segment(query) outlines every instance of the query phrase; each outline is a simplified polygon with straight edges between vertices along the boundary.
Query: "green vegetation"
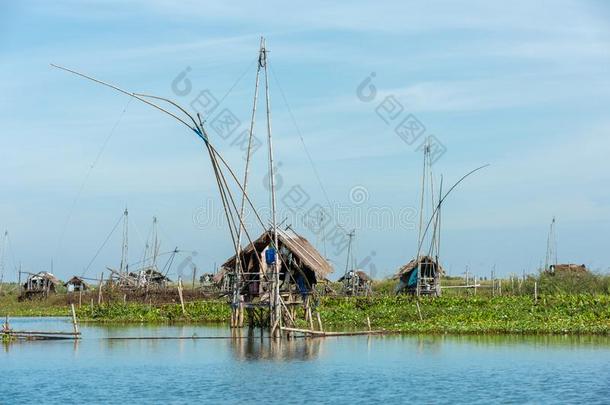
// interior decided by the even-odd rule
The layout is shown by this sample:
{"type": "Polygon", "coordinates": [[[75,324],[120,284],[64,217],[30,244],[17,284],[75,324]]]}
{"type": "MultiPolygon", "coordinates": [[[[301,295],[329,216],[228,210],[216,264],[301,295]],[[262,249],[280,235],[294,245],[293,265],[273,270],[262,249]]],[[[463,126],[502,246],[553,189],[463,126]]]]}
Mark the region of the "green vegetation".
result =
{"type": "Polygon", "coordinates": [[[384,329],[409,333],[517,333],[532,334],[537,333],[610,334],[610,295],[582,295],[567,295],[541,296],[536,303],[532,297],[525,296],[503,297],[455,297],[423,298],[419,300],[421,319],[418,311],[416,299],[408,296],[382,297],[324,298],[319,309],[325,326],[337,329],[366,329],[368,315],[373,329],[384,329]]]}
{"type": "Polygon", "coordinates": [[[4,317],[5,315],[16,316],[67,316],[70,314],[70,310],[66,303],[65,296],[57,295],[52,295],[45,301],[37,300],[19,302],[15,293],[10,293],[5,295],[0,296],[0,316],[4,317]]]}
{"type": "Polygon", "coordinates": [[[185,310],[186,314],[183,314],[181,304],[166,304],[154,306],[146,304],[129,303],[125,304],[110,304],[91,307],[87,305],[80,308],[77,312],[77,316],[81,319],[93,321],[110,322],[187,322],[218,323],[229,322],[231,314],[230,308],[226,301],[211,300],[207,301],[200,301],[190,302],[185,304],[185,310]]]}
{"type": "MultiPolygon", "coordinates": [[[[580,294],[584,293],[595,294],[610,294],[610,275],[606,274],[598,274],[586,271],[582,273],[572,272],[556,272],[553,274],[543,272],[536,278],[532,277],[528,278],[529,284],[533,284],[533,280],[537,281],[539,290],[549,294],[580,294]]],[[[530,289],[533,291],[533,287],[530,289]]]]}
{"type": "MultiPolygon", "coordinates": [[[[492,290],[490,280],[476,280],[481,287],[465,289],[446,289],[440,298],[422,297],[419,301],[409,296],[394,296],[393,291],[395,282],[391,280],[375,282],[373,297],[341,297],[330,295],[321,298],[318,308],[325,328],[339,330],[367,329],[370,318],[371,328],[408,333],[495,334],[513,333],[532,334],[550,333],[555,334],[610,334],[610,275],[566,272],[554,274],[542,273],[536,277],[530,276],[524,279],[502,279],[501,295],[497,286],[492,290]],[[534,283],[538,294],[538,300],[534,299],[534,283]]],[[[217,323],[229,323],[230,309],[225,300],[201,300],[193,296],[185,305],[186,314],[182,313],[182,307],[168,294],[169,302],[155,304],[150,300],[146,303],[123,302],[124,298],[105,293],[102,306],[88,304],[98,296],[95,290],[82,299],[83,305],[77,310],[80,321],[109,322],[131,322],[162,323],[166,322],[217,323]]],[[[0,298],[0,316],[69,316],[69,308],[66,294],[51,295],[48,299],[18,302],[15,290],[3,288],[0,298]]],[[[464,285],[465,281],[459,278],[445,278],[443,286],[464,285]]],[[[332,283],[333,290],[339,291],[340,284],[332,283]]],[[[299,326],[307,326],[301,320],[299,326]]]]}

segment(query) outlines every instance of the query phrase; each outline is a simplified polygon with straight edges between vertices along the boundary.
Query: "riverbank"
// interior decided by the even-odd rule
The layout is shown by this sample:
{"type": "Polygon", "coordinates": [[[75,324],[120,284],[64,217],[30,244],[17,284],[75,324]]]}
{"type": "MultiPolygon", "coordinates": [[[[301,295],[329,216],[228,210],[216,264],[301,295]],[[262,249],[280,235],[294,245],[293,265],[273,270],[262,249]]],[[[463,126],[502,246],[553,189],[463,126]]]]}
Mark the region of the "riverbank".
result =
{"type": "MultiPolygon", "coordinates": [[[[499,297],[455,297],[423,298],[419,300],[419,310],[415,298],[406,296],[344,297],[325,297],[321,299],[318,308],[325,328],[336,330],[368,329],[368,317],[372,328],[405,333],[468,334],[591,334],[610,335],[610,295],[581,295],[551,295],[538,297],[537,303],[529,296],[499,297]]],[[[225,301],[217,300],[186,302],[184,315],[180,304],[149,305],[139,303],[115,304],[96,306],[84,305],[76,310],[80,321],[118,323],[169,323],[173,322],[190,323],[229,323],[231,310],[225,301]]],[[[3,297],[0,301],[0,316],[69,316],[69,310],[65,304],[42,301],[19,302],[3,297]]]]}

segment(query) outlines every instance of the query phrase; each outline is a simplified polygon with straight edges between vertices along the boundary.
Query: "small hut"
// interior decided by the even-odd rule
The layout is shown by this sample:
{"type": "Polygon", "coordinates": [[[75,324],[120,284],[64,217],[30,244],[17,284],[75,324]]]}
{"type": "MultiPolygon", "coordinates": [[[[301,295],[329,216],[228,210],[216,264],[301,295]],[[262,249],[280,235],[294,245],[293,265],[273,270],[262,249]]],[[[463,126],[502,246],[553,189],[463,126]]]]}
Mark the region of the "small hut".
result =
{"type": "Polygon", "coordinates": [[[199,280],[200,284],[204,287],[210,287],[214,286],[214,274],[210,273],[205,273],[200,276],[199,280]]]}
{"type": "MultiPolygon", "coordinates": [[[[299,235],[291,229],[282,230],[278,228],[278,247],[280,266],[280,290],[281,294],[296,293],[304,298],[310,294],[318,281],[327,277],[333,270],[331,266],[307,239],[299,235]]],[[[268,287],[271,273],[271,269],[266,259],[273,241],[273,232],[268,230],[241,251],[242,272],[240,293],[245,296],[246,302],[259,297],[261,301],[268,300],[268,287]]],[[[214,279],[216,283],[222,287],[230,289],[236,263],[236,254],[224,263],[214,279]]]]}
{"type": "Polygon", "coordinates": [[[20,300],[29,299],[36,297],[48,297],[48,295],[56,292],[57,286],[61,284],[61,281],[55,277],[52,273],[46,272],[40,272],[35,274],[30,275],[22,286],[22,292],[20,296],[20,300]]]}
{"type": "Polygon", "coordinates": [[[171,280],[157,269],[156,266],[149,266],[138,271],[129,273],[129,278],[136,281],[134,282],[138,288],[165,288],[171,280]]]}
{"type": "Polygon", "coordinates": [[[199,277],[200,288],[202,291],[210,293],[216,293],[220,290],[217,283],[216,283],[214,278],[216,274],[212,273],[204,273],[199,277]]]}
{"type": "Polygon", "coordinates": [[[549,267],[549,271],[551,274],[560,273],[566,273],[581,274],[589,272],[584,264],[579,265],[575,264],[554,264],[549,267]]]}
{"type": "Polygon", "coordinates": [[[227,293],[231,292],[234,277],[233,270],[226,267],[221,266],[220,270],[212,277],[212,281],[215,286],[223,293],[227,293]]]}
{"type": "Polygon", "coordinates": [[[418,267],[420,268],[419,273],[420,278],[419,283],[421,295],[426,295],[441,296],[440,278],[443,273],[443,270],[436,260],[429,256],[421,256],[419,262],[419,267],[417,259],[414,259],[399,269],[395,277],[399,282],[396,288],[396,293],[405,293],[416,294],[418,282],[418,267]]]}
{"type": "Polygon", "coordinates": [[[63,285],[67,288],[68,292],[73,292],[86,291],[89,289],[89,285],[82,278],[77,276],[74,276],[63,285]]]}
{"type": "Polygon", "coordinates": [[[343,293],[347,295],[358,296],[368,296],[372,294],[372,280],[369,275],[362,270],[350,270],[337,281],[343,284],[342,285],[343,293]]]}

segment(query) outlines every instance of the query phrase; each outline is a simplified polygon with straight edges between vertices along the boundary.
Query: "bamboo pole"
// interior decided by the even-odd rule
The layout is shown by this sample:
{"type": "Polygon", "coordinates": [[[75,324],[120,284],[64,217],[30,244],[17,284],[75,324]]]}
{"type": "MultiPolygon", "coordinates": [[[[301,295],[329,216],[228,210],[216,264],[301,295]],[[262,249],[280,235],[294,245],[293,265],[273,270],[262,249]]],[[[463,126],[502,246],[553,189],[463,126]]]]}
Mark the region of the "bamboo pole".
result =
{"type": "Polygon", "coordinates": [[[184,302],[182,290],[182,281],[181,276],[178,280],[178,292],[181,304],[182,311],[183,315],[186,315],[185,305],[184,302]]]}
{"type": "Polygon", "coordinates": [[[71,309],[73,326],[74,334],[80,335],[78,334],[80,334],[77,321],[75,309],[74,304],[71,304],[71,309]]]}
{"type": "Polygon", "coordinates": [[[311,330],[295,328],[285,327],[280,327],[281,330],[291,332],[295,332],[313,335],[314,336],[318,336],[322,337],[329,336],[349,336],[362,335],[383,334],[387,334],[388,332],[384,330],[359,331],[345,332],[327,332],[311,330]]]}
{"type": "Polygon", "coordinates": [[[308,310],[308,315],[310,327],[313,331],[314,327],[313,322],[313,317],[311,309],[311,307],[308,307],[307,312],[308,310]]]}
{"type": "Polygon", "coordinates": [[[241,328],[243,327],[244,321],[244,305],[243,300],[240,299],[240,301],[238,309],[239,310],[238,317],[238,327],[241,328]]]}
{"type": "Polygon", "coordinates": [[[98,306],[101,305],[102,301],[102,289],[103,285],[104,273],[102,272],[101,274],[99,287],[98,288],[98,306]]]}

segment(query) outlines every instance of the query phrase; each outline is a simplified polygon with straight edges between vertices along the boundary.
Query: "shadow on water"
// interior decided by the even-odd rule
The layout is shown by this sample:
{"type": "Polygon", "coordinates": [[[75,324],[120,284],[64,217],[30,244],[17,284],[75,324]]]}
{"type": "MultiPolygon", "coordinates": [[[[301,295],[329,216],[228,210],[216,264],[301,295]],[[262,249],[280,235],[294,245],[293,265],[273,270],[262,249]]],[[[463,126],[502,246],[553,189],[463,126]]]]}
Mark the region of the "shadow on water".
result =
{"type": "Polygon", "coordinates": [[[269,339],[267,333],[263,332],[259,329],[234,329],[231,334],[235,339],[230,340],[230,345],[233,356],[236,360],[243,361],[277,361],[282,362],[294,360],[306,361],[318,359],[323,343],[323,339],[316,338],[310,339],[297,339],[285,340],[269,339]]]}

